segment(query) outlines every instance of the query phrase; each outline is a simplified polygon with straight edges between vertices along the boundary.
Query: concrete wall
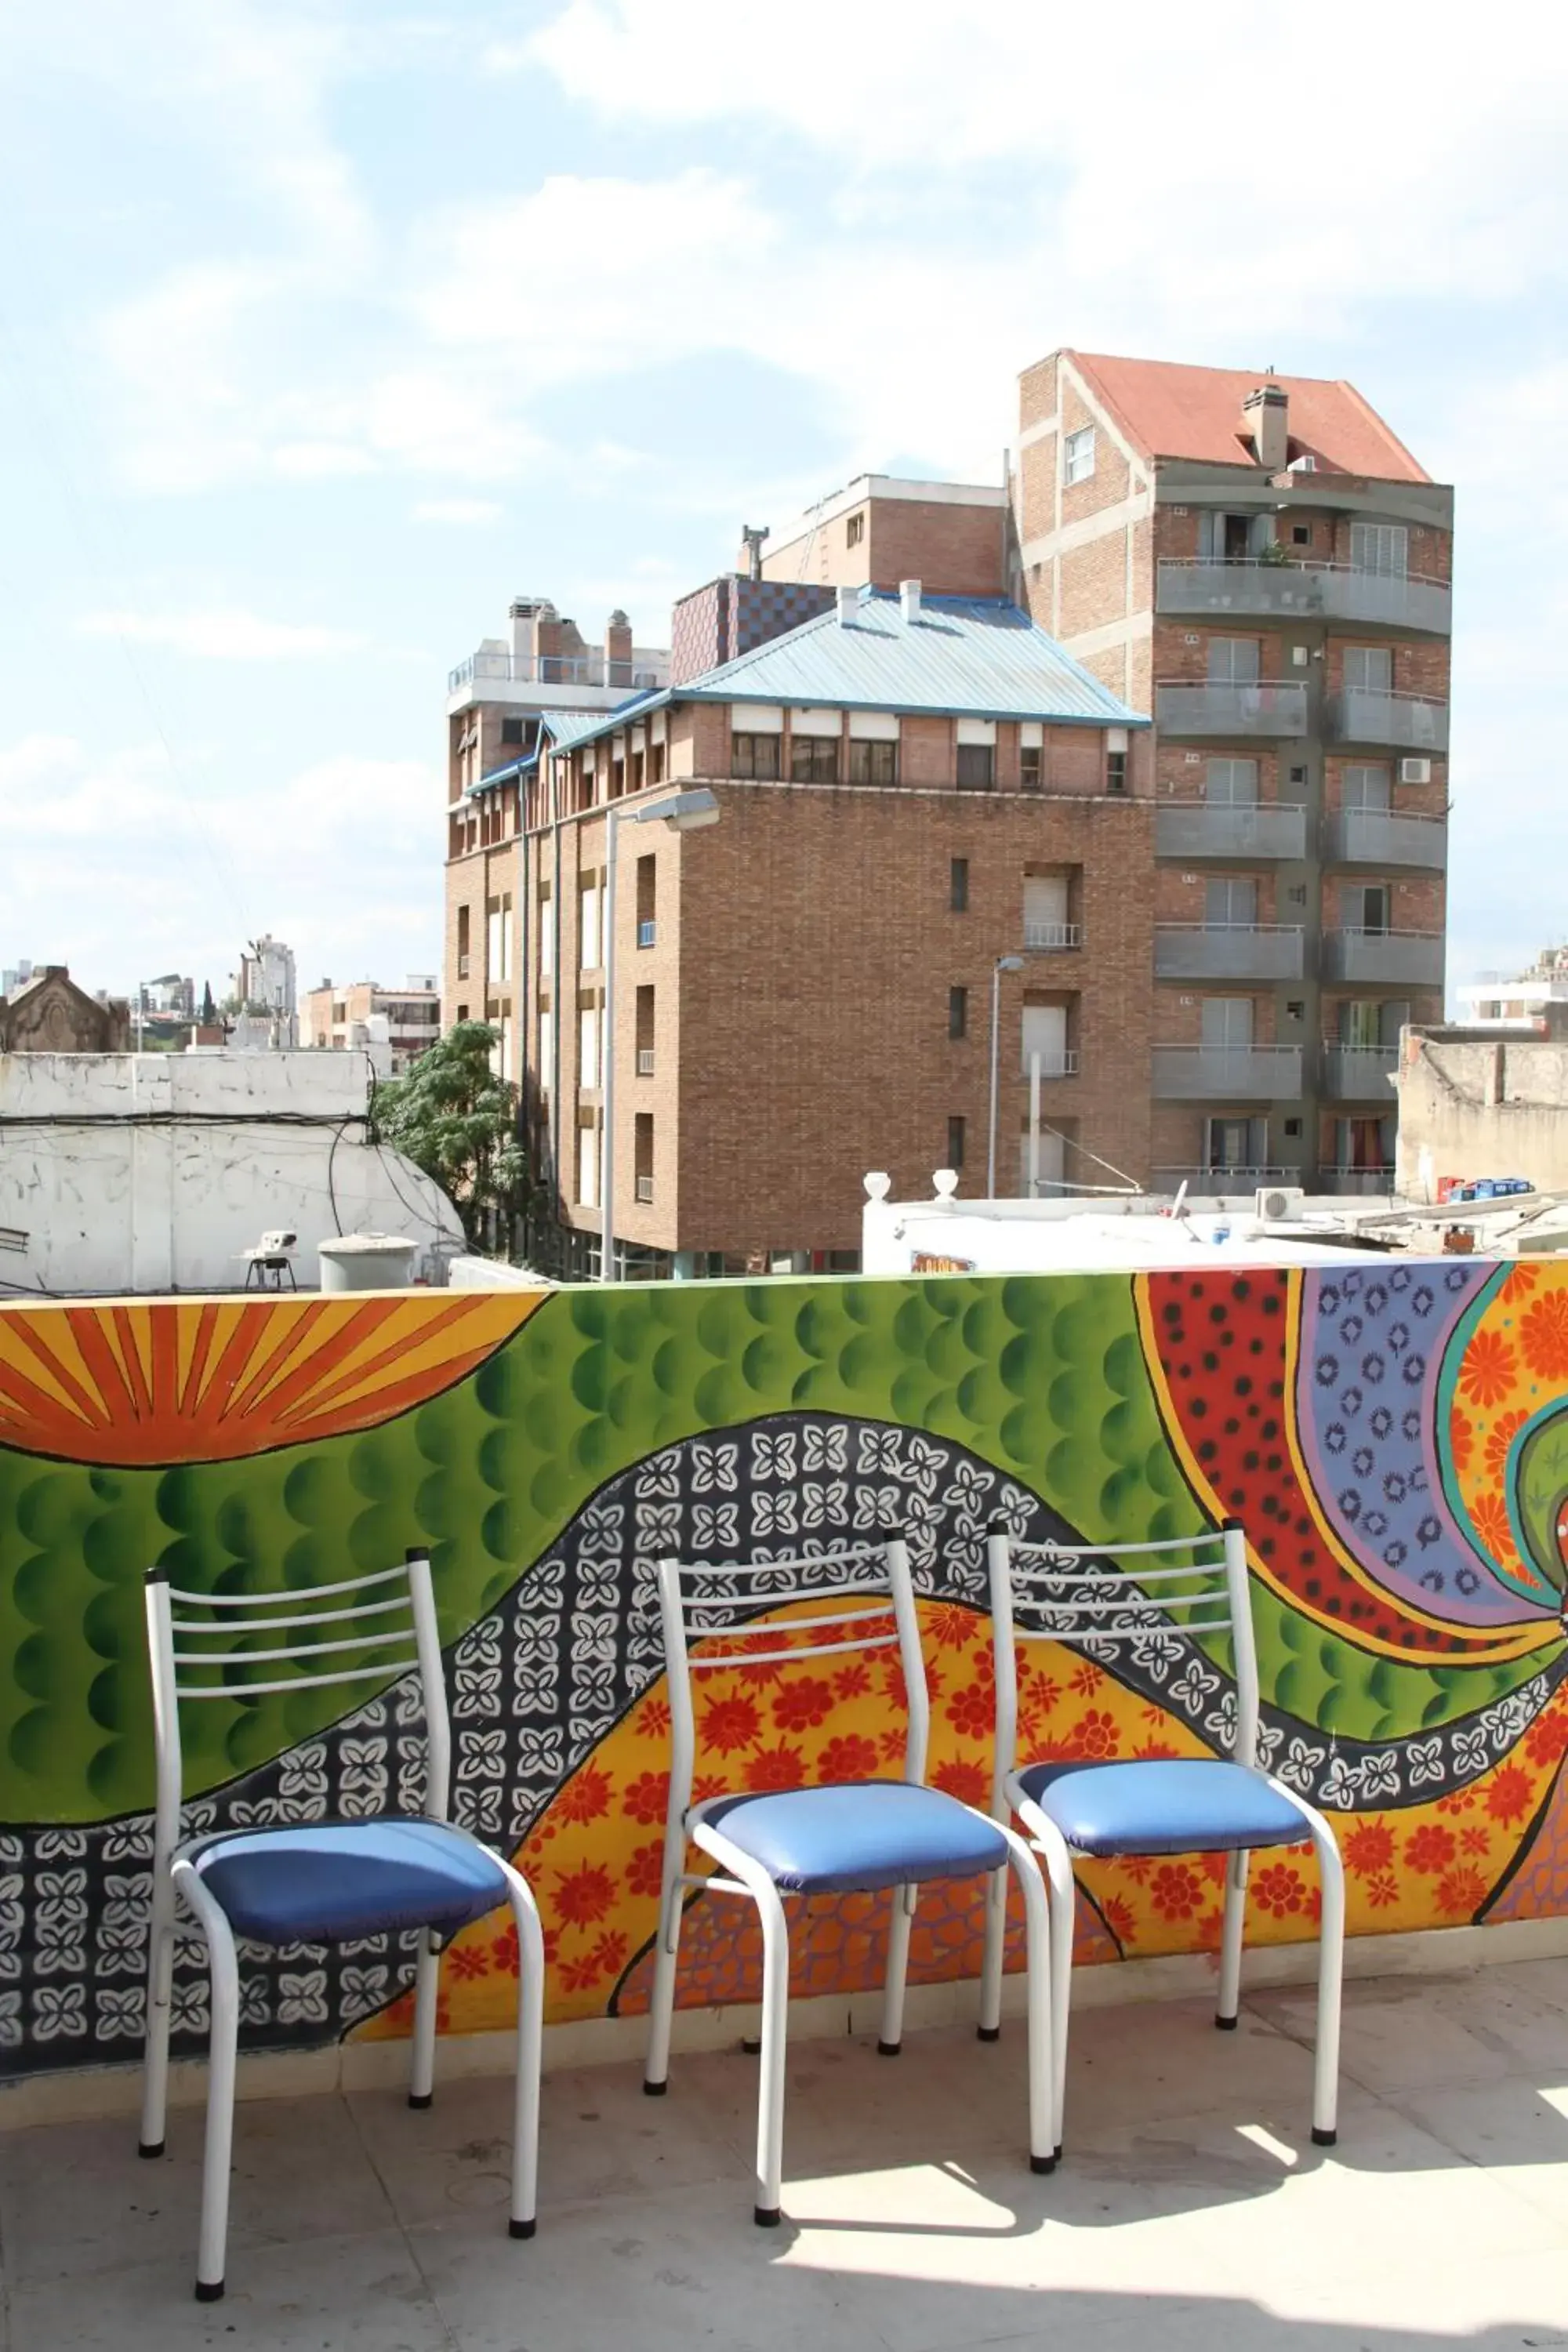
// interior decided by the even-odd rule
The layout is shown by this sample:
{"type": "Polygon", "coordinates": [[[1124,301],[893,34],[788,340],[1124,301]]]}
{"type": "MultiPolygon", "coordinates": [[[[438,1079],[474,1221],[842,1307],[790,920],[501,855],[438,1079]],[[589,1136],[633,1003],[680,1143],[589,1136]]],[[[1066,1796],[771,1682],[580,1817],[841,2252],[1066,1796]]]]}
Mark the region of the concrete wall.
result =
{"type": "Polygon", "coordinates": [[[439,1189],[400,1154],[364,1143],[370,1065],[364,1054],[0,1055],[0,1224],[25,1236],[0,1262],[8,1289],[58,1294],[238,1289],[246,1278],[240,1254],[268,1229],[298,1232],[297,1279],[309,1287],[317,1282],[316,1244],[342,1232],[376,1230],[416,1240],[416,1276],[438,1275],[441,1244],[461,1242],[460,1220],[439,1189]]]}
{"type": "Polygon", "coordinates": [[[1395,1187],[1403,1196],[1431,1198],[1441,1177],[1524,1176],[1542,1190],[1568,1190],[1568,1037],[1466,1035],[1462,1031],[1405,1031],[1398,1073],[1399,1120],[1395,1187]]]}

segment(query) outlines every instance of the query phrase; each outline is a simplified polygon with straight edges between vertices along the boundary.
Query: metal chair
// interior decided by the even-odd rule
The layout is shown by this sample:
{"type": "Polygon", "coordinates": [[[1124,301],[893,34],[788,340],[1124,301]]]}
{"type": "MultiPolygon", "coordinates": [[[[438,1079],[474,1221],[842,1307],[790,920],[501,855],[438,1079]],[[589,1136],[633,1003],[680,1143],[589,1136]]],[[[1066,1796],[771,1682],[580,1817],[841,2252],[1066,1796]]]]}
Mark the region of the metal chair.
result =
{"type": "Polygon", "coordinates": [[[239,2007],[236,1937],[268,1946],[330,1943],[419,1930],[409,2106],[432,2104],[440,1946],[465,1925],[510,1902],[519,1940],[519,2015],[510,2233],[521,2239],[534,2234],[544,1954],[539,1916],[528,1884],[512,1865],[447,1820],[451,1744],[429,1559],[418,1549],[401,1566],[336,1582],[260,1595],[200,1594],[174,1588],[161,1567],[146,1574],[146,1609],[156,1740],[156,1802],[141,2156],[155,2158],[164,2148],[175,1903],[184,1901],[206,1939],[211,1983],[209,2080],[196,2299],[212,2302],[223,2296],[239,2007]],[[421,1681],[427,1739],[426,1810],[421,1817],[383,1816],[212,1834],[181,1843],[181,1705],[377,1680],[413,1671],[421,1681]]]}
{"type": "Polygon", "coordinates": [[[689,1890],[744,1897],[757,1905],[764,1952],[754,2221],[772,2227],[781,2221],[784,2066],[789,1977],[786,1897],[886,1889],[894,1890],[879,2051],[890,2057],[900,2051],[909,1948],[919,1885],[1014,1868],[1024,1895],[1027,1939],[1030,2147],[1034,2170],[1052,2170],[1047,1906],[1037,1864],[1017,1832],[924,1783],[929,1730],[929,1696],[906,1546],[898,1538],[803,1559],[716,1565],[660,1561],[658,1580],[668,1681],[672,1748],[660,1912],[644,2089],[651,2096],[667,2091],[681,1914],[689,1890]],[[728,1666],[780,1668],[879,1648],[898,1650],[907,1699],[903,1779],[831,1784],[761,1794],[737,1790],[692,1804],[696,1738],[692,1676],[728,1666]],[[758,1620],[797,1603],[823,1600],[857,1602],[767,1624],[779,1646],[755,1649],[758,1620]],[[712,1874],[686,1869],[689,1843],[720,1865],[712,1874]],[[814,1639],[821,1629],[845,1628],[842,1638],[814,1639]]]}
{"type": "MultiPolygon", "coordinates": [[[[1322,2147],[1335,2142],[1344,1913],[1343,1867],[1331,1830],[1321,1813],[1258,1765],[1258,1685],[1244,1529],[1229,1518],[1201,1537],[1105,1547],[1022,1544],[994,1521],[987,1543],[995,1662],[995,1740],[992,1808],[1000,1821],[1018,1817],[1045,1863],[1051,1897],[1055,2150],[1061,2153],[1075,1902],[1074,1858],[1142,1857],[1190,1853],[1227,1853],[1215,2026],[1233,2031],[1237,2021],[1249,1850],[1312,1842],[1322,1889],[1312,2140],[1322,2147]],[[1231,1635],[1237,1698],[1235,1758],[1016,1763],[1018,1642],[1081,1642],[1097,1657],[1163,1630],[1231,1635]],[[1110,1572],[1108,1549],[1118,1562],[1140,1556],[1124,1580],[1110,1572]],[[1101,1573],[1085,1577],[1084,1562],[1100,1562],[1101,1573]]],[[[982,2034],[998,2029],[1006,1883],[998,1873],[987,1908],[982,2034]]]]}

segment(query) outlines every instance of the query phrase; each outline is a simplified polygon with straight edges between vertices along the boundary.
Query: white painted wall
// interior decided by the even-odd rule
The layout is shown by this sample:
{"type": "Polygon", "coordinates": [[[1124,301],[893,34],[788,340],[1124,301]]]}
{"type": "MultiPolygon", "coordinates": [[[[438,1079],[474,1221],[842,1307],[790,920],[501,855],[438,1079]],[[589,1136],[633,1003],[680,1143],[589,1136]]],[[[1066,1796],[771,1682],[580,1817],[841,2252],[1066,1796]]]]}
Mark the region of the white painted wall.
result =
{"type": "Polygon", "coordinates": [[[24,1243],[0,1248],[0,1297],[26,1292],[123,1294],[239,1289],[246,1276],[240,1254],[270,1228],[299,1233],[295,1274],[302,1288],[318,1284],[317,1244],[342,1233],[375,1231],[416,1240],[415,1276],[438,1280],[462,1239],[459,1217],[443,1192],[400,1154],[363,1142],[372,1068],[367,1054],[300,1051],[265,1054],[0,1055],[0,1228],[21,1232],[24,1243]]]}

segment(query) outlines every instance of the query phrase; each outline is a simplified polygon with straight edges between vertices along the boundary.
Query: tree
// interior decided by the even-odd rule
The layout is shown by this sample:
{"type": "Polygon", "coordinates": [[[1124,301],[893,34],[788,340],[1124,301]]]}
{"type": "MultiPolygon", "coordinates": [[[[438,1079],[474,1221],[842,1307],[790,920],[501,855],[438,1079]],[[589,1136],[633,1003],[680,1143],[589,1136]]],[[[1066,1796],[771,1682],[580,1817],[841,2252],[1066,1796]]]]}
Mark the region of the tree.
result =
{"type": "Polygon", "coordinates": [[[479,1245],[492,1214],[507,1224],[525,1208],[530,1188],[526,1160],[518,1137],[518,1088],[495,1074],[490,1059],[498,1033],[483,1022],[459,1023],[424,1052],[405,1077],[377,1088],[373,1108],[374,1139],[393,1145],[443,1187],[458,1210],[469,1245],[479,1245]]]}
{"type": "Polygon", "coordinates": [[[205,983],[200,1016],[200,1022],[205,1026],[214,1025],[217,1018],[210,981],[205,983]]]}

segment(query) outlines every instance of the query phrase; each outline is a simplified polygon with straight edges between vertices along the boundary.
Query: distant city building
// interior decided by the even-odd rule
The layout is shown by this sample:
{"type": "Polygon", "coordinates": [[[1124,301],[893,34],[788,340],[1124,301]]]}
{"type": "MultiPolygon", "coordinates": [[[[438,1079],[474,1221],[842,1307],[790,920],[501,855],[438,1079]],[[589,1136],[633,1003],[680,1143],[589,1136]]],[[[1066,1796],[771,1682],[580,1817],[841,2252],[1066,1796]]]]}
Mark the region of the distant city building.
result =
{"type": "Polygon", "coordinates": [[[24,984],[32,978],[36,967],[30,960],[20,958],[15,966],[0,968],[0,996],[14,997],[24,984]]]}
{"type": "Polygon", "coordinates": [[[143,1022],[177,1020],[188,1023],[195,1019],[197,1008],[197,987],[194,978],[182,978],[172,982],[142,982],[139,989],[143,1022]]]}
{"type": "Polygon", "coordinates": [[[295,958],[291,948],[266,934],[247,946],[232,989],[243,1011],[294,1014],[298,1006],[295,958]]]}
{"type": "Polygon", "coordinates": [[[388,1048],[390,1075],[402,1075],[427,1048],[441,1032],[441,997],[434,973],[410,975],[400,990],[369,981],[336,986],[328,979],[304,997],[303,1045],[320,1050],[388,1048]]]}
{"type": "Polygon", "coordinates": [[[1551,1004],[1568,1004],[1568,945],[1545,949],[1523,972],[1513,978],[1504,980],[1494,974],[1454,990],[1455,998],[1464,1009],[1464,1025],[1474,1026],[1485,1024],[1519,1024],[1538,1020],[1551,1004]]]}
{"type": "Polygon", "coordinates": [[[35,967],[16,992],[0,996],[0,1054],[99,1054],[125,1052],[131,1044],[131,1009],[125,1000],[95,998],[72,982],[65,966],[35,967]]]}

